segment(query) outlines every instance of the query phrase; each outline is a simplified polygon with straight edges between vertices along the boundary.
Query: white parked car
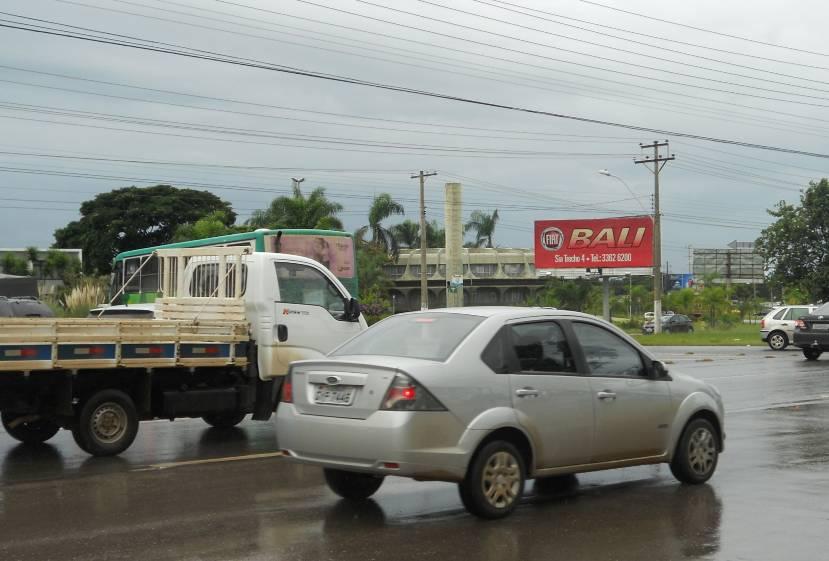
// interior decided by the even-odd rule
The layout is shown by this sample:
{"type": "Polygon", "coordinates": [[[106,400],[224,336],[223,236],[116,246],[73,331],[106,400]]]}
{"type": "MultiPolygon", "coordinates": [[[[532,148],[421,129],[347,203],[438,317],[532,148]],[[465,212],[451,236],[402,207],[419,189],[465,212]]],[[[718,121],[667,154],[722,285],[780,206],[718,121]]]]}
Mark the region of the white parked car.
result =
{"type": "Polygon", "coordinates": [[[760,330],[761,340],[767,343],[772,350],[780,351],[785,349],[793,340],[796,320],[802,316],[811,314],[818,306],[813,305],[788,305],[775,308],[768,312],[764,318],[760,321],[760,330]]]}
{"type": "Polygon", "coordinates": [[[294,362],[285,381],[276,424],[278,441],[285,455],[293,460],[322,467],[329,487],[345,499],[364,500],[378,490],[386,475],[457,482],[462,502],[471,513],[488,519],[506,516],[518,505],[526,480],[644,464],[668,463],[674,476],[683,483],[700,484],[712,477],[725,439],[721,396],[710,384],[670,371],[627,334],[606,322],[582,313],[533,308],[482,307],[437,310],[397,315],[380,322],[336,349],[325,359],[294,362]]]}

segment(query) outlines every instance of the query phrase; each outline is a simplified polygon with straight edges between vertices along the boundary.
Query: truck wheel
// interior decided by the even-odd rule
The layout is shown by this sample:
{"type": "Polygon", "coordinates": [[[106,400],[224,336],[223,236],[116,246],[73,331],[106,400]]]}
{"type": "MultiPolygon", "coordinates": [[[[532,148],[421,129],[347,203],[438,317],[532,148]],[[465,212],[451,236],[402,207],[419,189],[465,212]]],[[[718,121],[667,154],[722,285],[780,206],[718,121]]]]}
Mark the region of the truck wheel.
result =
{"type": "Polygon", "coordinates": [[[51,421],[44,419],[40,419],[32,421],[19,423],[14,426],[10,425],[21,415],[17,415],[6,413],[2,413],[2,423],[4,428],[9,435],[15,439],[23,443],[30,444],[42,443],[48,440],[56,434],[60,428],[58,425],[51,421]]]}
{"type": "Polygon", "coordinates": [[[524,459],[514,445],[505,441],[493,441],[482,447],[474,457],[464,480],[458,484],[461,501],[469,512],[481,518],[495,519],[507,516],[516,508],[523,492],[525,483],[525,474],[524,459]]]}
{"type": "Polygon", "coordinates": [[[781,331],[774,331],[768,335],[767,342],[769,347],[773,350],[778,351],[782,351],[787,347],[789,343],[787,335],[781,331]]]}
{"type": "Polygon", "coordinates": [[[78,445],[89,454],[96,456],[109,456],[116,455],[127,449],[133,442],[137,434],[139,420],[135,406],[131,398],[122,391],[109,389],[101,391],[92,395],[84,404],[72,430],[73,437],[78,445]]]}
{"type": "Polygon", "coordinates": [[[802,351],[805,358],[810,361],[816,361],[822,355],[822,351],[814,349],[803,349],[802,351]]]}
{"type": "Polygon", "coordinates": [[[239,424],[245,417],[247,413],[241,412],[229,412],[225,413],[206,414],[202,417],[205,422],[210,425],[217,428],[232,428],[239,424]]]}
{"type": "Polygon", "coordinates": [[[367,499],[379,489],[383,482],[384,477],[368,474],[345,471],[336,469],[324,468],[324,476],[327,484],[332,491],[341,497],[355,501],[361,501],[367,499]]]}

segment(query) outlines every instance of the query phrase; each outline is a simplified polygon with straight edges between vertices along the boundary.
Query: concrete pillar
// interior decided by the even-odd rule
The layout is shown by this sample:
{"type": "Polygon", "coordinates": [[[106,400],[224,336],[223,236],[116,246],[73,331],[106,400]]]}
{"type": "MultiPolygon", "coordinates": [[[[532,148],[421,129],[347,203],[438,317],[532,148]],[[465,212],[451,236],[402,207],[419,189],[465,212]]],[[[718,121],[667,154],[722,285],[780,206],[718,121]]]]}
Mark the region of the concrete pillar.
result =
{"type": "Polygon", "coordinates": [[[446,238],[445,242],[446,254],[446,274],[447,290],[446,307],[460,307],[464,306],[463,291],[463,270],[462,259],[463,229],[461,209],[462,193],[462,187],[460,183],[445,183],[445,226],[446,238]]]}

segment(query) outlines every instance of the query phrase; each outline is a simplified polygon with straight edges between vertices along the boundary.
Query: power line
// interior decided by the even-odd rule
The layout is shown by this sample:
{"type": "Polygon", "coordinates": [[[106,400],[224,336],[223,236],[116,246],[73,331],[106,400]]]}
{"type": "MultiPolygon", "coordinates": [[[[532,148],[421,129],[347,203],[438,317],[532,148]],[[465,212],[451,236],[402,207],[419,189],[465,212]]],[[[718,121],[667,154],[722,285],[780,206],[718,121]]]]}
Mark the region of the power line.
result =
{"type": "MultiPolygon", "coordinates": [[[[690,95],[685,92],[679,93],[666,90],[662,90],[640,86],[619,81],[603,79],[606,82],[664,93],[671,95],[681,95],[683,99],[690,98],[735,107],[740,107],[745,109],[763,111],[763,118],[756,118],[748,116],[742,116],[746,119],[754,119],[758,126],[775,130],[795,131],[787,121],[786,124],[790,126],[785,128],[768,126],[768,122],[775,122],[767,118],[768,113],[772,113],[800,119],[808,118],[804,116],[762,108],[755,107],[719,100],[690,95]]],[[[346,26],[342,26],[320,21],[275,11],[249,7],[251,9],[285,16],[332,26],[344,29],[354,30],[359,32],[388,37],[398,40],[427,45],[431,47],[435,45],[431,44],[375,32],[371,32],[346,26]]],[[[583,92],[579,94],[582,97],[591,97],[598,99],[606,100],[606,98],[598,97],[594,93],[597,89],[607,91],[616,96],[621,98],[638,100],[642,97],[633,97],[592,85],[588,87],[579,85],[573,85],[563,81],[564,87],[574,88],[583,92]]],[[[442,69],[413,64],[409,62],[394,61],[377,57],[368,57],[358,54],[312,46],[309,47],[352,56],[358,56],[364,58],[371,58],[388,62],[419,68],[427,68],[431,70],[436,70],[444,72],[449,72],[442,69]]],[[[493,59],[500,60],[514,64],[550,70],[554,69],[546,67],[514,60],[491,56],[464,50],[442,47],[444,49],[487,58],[489,60],[493,59]]],[[[748,124],[735,119],[740,115],[731,111],[725,114],[716,110],[699,108],[692,105],[686,104],[689,107],[694,108],[698,111],[712,112],[718,115],[717,119],[721,121],[726,120],[743,124],[748,124]]],[[[516,82],[514,76],[506,83],[548,91],[552,91],[562,93],[570,93],[529,84],[525,84],[516,82]]],[[[658,108],[662,108],[667,105],[672,105],[676,107],[682,107],[682,105],[662,100],[653,100],[658,108]]],[[[595,77],[572,72],[558,70],[555,72],[568,74],[595,80],[595,77]]],[[[559,80],[543,80],[534,75],[530,79],[537,82],[550,83],[562,82],[559,80]]],[[[505,81],[494,78],[488,78],[474,74],[468,74],[460,73],[460,74],[481,79],[487,79],[501,82],[505,81]]],[[[487,71],[480,71],[485,74],[498,76],[502,74],[489,70],[487,71]]],[[[455,64],[438,62],[440,64],[464,68],[464,66],[455,64]]],[[[812,121],[828,121],[813,117],[808,117],[812,121]]],[[[523,77],[524,75],[512,72],[512,74],[523,77]]],[[[799,129],[799,132],[805,132],[802,128],[805,124],[799,129]]],[[[632,105],[639,106],[643,106],[634,102],[632,105]]],[[[224,14],[224,12],[209,11],[217,13],[224,14]]],[[[454,74],[459,74],[457,71],[450,71],[454,74]]],[[[806,134],[816,134],[813,132],[806,132],[806,134]]],[[[49,87],[47,86],[33,86],[36,87],[49,87]]],[[[492,66],[486,66],[488,70],[492,66]]],[[[93,95],[104,95],[102,94],[90,94],[93,95]]],[[[232,17],[243,17],[234,15],[232,17]]],[[[186,4],[176,4],[186,6],[186,4]]],[[[236,5],[245,6],[240,4],[233,4],[236,5]]],[[[407,59],[412,57],[407,55],[407,59]]],[[[244,25],[238,24],[234,23],[234,25],[244,25]]],[[[631,105],[629,101],[627,105],[631,105]]],[[[154,8],[161,10],[161,8],[154,8]]]]}
{"type": "Polygon", "coordinates": [[[540,110],[508,105],[407,87],[381,83],[351,77],[317,72],[300,68],[254,61],[230,59],[212,55],[180,51],[147,45],[140,45],[103,38],[95,38],[58,30],[48,30],[0,23],[0,27],[80,40],[155,52],[252,68],[256,68],[299,76],[310,77],[330,81],[410,94],[479,106],[550,117],[652,133],[662,136],[666,135],[785,153],[821,158],[829,158],[829,154],[745,142],[621,123],[540,110]]]}
{"type": "Polygon", "coordinates": [[[829,54],[761,41],[753,39],[693,26],[665,19],[655,17],[611,6],[588,0],[580,0],[581,2],[603,8],[643,18],[661,22],[715,35],[744,41],[752,43],[803,53],[826,57],[829,56],[829,54]]]}
{"type": "MultiPolygon", "coordinates": [[[[416,0],[425,4],[499,23],[542,34],[584,43],[590,45],[647,58],[707,71],[783,85],[798,88],[827,93],[827,90],[792,83],[773,80],[766,77],[757,77],[670,59],[643,52],[629,50],[605,44],[582,39],[516,23],[511,21],[487,16],[473,12],[452,7],[428,0],[416,0]]],[[[731,65],[756,71],[763,72],[776,73],[757,68],[704,57],[698,57],[725,65],[731,65]]],[[[653,48],[675,52],[662,46],[640,43],[653,48]]],[[[699,56],[693,54],[678,52],[686,56],[693,57],[699,56]]],[[[782,76],[798,79],[798,76],[783,74],[782,76]]],[[[684,74],[682,75],[708,80],[710,79],[684,74]]],[[[808,80],[813,82],[826,84],[827,82],[808,80]]],[[[376,5],[362,0],[356,0],[371,5],[376,5]]],[[[730,82],[718,82],[728,84],[735,85],[730,82]]],[[[509,10],[515,13],[521,13],[514,10],[509,10]]],[[[583,53],[587,56],[594,56],[587,53],[583,53]]],[[[485,2],[479,2],[492,6],[494,6],[485,2]]],[[[510,9],[496,6],[504,10],[510,9]]],[[[553,46],[549,48],[559,48],[553,46]]],[[[791,95],[800,95],[792,93],[791,95]]]]}
{"type": "MultiPolygon", "coordinates": [[[[503,0],[491,0],[497,4],[481,0],[471,0],[474,2],[525,15],[560,25],[569,27],[596,34],[651,47],[655,47],[655,45],[637,41],[627,38],[600,32],[587,28],[545,18],[532,14],[504,8],[501,4],[510,6],[531,12],[538,13],[586,24],[605,29],[609,29],[633,35],[712,51],[770,62],[813,69],[829,70],[829,67],[817,66],[789,60],[783,60],[765,57],[755,54],[749,54],[698,43],[692,43],[668,37],[639,32],[627,29],[594,22],[517,4],[503,0]]],[[[710,59],[697,54],[687,53],[666,48],[660,44],[658,48],[672,52],[714,61],[716,59],[710,59]]],[[[755,69],[761,71],[788,77],[794,77],[806,81],[823,82],[759,69],[755,69]]],[[[742,65],[724,61],[718,61],[723,63],[738,66],[742,65]]]]}
{"type": "MultiPolygon", "coordinates": [[[[448,37],[458,40],[501,50],[591,69],[674,85],[754,98],[808,106],[824,106],[805,101],[791,100],[705,86],[628,72],[566,60],[467,38],[441,33],[425,28],[400,23],[333,7],[308,0],[295,0],[298,2],[390,25],[439,36],[448,37]]],[[[557,47],[516,37],[426,16],[362,0],[356,1],[376,7],[380,7],[393,12],[411,15],[425,19],[504,38],[543,47],[625,65],[706,81],[801,97],[826,100],[826,98],[786,92],[697,76],[590,54],[557,47]]]]}

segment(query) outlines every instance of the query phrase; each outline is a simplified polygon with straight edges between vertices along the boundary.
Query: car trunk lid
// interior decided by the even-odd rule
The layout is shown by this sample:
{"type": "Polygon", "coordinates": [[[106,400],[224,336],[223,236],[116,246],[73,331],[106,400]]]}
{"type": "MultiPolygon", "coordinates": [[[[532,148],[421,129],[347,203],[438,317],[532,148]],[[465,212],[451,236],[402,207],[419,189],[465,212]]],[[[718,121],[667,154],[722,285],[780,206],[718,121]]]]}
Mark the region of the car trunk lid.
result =
{"type": "Polygon", "coordinates": [[[383,399],[396,374],[404,372],[391,364],[377,364],[352,361],[327,360],[325,361],[303,361],[294,364],[291,370],[293,389],[293,403],[298,412],[302,414],[358,419],[365,419],[380,408],[383,399]]]}

